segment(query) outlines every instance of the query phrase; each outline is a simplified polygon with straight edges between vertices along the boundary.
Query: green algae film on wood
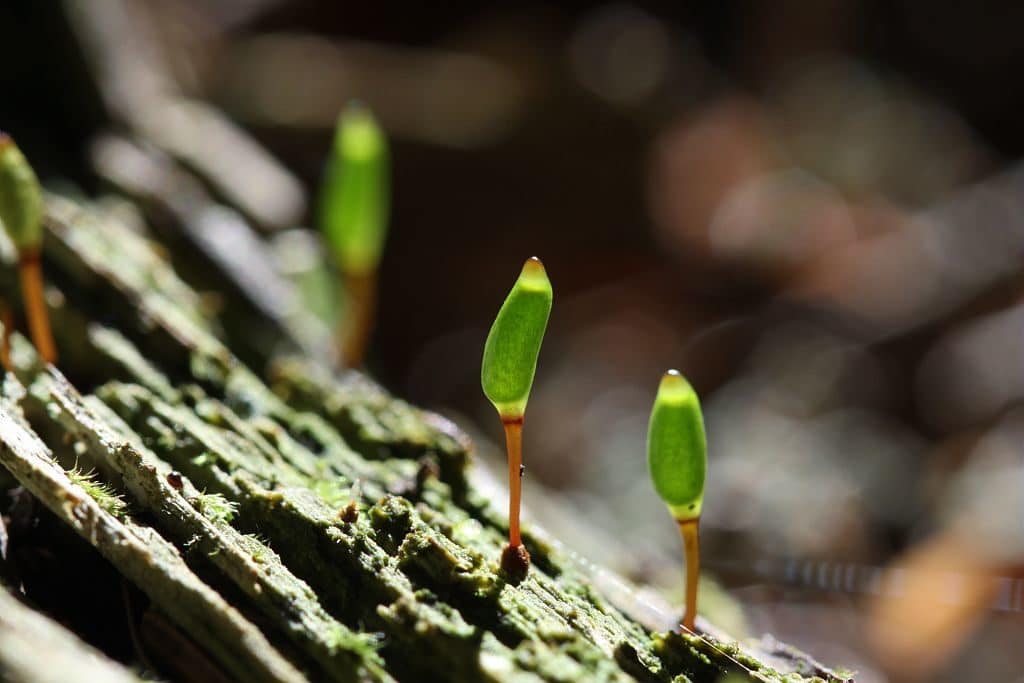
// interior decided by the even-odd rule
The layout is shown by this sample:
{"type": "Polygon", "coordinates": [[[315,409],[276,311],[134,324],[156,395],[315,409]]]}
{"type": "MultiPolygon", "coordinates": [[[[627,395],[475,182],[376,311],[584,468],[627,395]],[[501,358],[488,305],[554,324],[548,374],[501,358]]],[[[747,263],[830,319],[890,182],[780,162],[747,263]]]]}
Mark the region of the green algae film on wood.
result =
{"type": "Polygon", "coordinates": [[[0,220],[18,251],[38,247],[42,238],[42,222],[43,206],[40,186],[35,173],[13,140],[5,134],[0,133],[0,220]]]}
{"type": "Polygon", "coordinates": [[[699,400],[691,385],[676,370],[670,370],[661,380],[651,414],[648,433],[648,463],[654,488],[677,519],[698,518],[701,511],[706,470],[706,440],[699,400]]]}
{"type": "Polygon", "coordinates": [[[320,213],[321,227],[342,268],[346,273],[363,274],[375,271],[380,259],[386,232],[389,214],[389,172],[388,149],[386,137],[370,111],[360,105],[349,105],[340,117],[322,185],[320,213]]]}
{"type": "Polygon", "coordinates": [[[501,308],[486,340],[482,364],[481,380],[484,393],[495,406],[503,419],[514,419],[523,415],[532,385],[539,353],[552,304],[553,294],[551,285],[541,261],[534,256],[526,262],[519,277],[501,308]]]}

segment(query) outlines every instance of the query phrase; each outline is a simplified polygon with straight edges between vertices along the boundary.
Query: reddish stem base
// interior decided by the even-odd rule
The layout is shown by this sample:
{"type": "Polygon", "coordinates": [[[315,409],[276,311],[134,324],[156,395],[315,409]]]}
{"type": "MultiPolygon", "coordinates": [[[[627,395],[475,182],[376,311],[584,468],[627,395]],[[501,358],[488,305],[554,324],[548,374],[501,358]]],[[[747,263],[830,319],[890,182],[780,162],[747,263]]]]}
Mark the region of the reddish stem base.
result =
{"type": "Polygon", "coordinates": [[[694,630],[697,611],[697,593],[699,578],[700,561],[699,556],[699,518],[676,521],[682,537],[684,549],[686,569],[685,586],[685,609],[682,624],[685,629],[692,632],[694,630]]]}

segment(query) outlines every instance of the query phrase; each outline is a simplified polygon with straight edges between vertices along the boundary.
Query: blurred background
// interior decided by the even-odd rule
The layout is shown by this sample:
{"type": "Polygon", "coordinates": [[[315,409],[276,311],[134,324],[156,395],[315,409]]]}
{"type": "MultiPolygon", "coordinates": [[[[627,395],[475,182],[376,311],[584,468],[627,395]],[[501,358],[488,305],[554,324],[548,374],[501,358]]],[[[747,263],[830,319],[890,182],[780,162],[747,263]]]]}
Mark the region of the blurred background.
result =
{"type": "Polygon", "coordinates": [[[339,3],[326,0],[14,0],[0,6],[0,128],[12,133],[49,187],[84,195],[165,243],[176,266],[221,312],[225,335],[250,363],[271,344],[323,355],[338,314],[331,267],[314,230],[315,193],[338,111],[353,98],[369,105],[392,137],[393,209],[369,369],[392,392],[452,417],[473,432],[481,462],[503,476],[501,425],[479,389],[479,362],[487,329],[526,257],[541,256],[555,286],[555,305],[525,424],[527,514],[584,556],[681,602],[682,566],[676,528],[650,487],[644,457],[646,422],[659,376],[671,366],[687,374],[704,400],[711,458],[703,530],[707,615],[738,637],[769,632],[826,662],[859,671],[858,681],[1024,681],[1024,348],[1024,85],[1024,5],[862,0],[590,3],[339,3]]]}

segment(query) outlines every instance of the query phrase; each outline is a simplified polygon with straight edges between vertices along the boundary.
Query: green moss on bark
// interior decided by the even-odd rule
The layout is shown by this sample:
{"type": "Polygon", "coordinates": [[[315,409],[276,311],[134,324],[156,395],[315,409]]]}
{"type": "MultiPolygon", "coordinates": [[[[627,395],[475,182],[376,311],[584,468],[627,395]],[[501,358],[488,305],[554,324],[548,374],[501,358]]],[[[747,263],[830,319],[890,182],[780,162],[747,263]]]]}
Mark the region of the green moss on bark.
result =
{"type": "Polygon", "coordinates": [[[84,396],[58,373],[42,369],[27,350],[15,354],[24,391],[9,381],[0,422],[0,462],[141,588],[224,669],[245,680],[356,680],[551,681],[713,681],[734,669],[750,680],[786,681],[811,680],[775,671],[736,648],[705,639],[655,633],[605,600],[568,558],[526,528],[524,537],[536,564],[522,583],[509,584],[498,568],[507,522],[469,483],[471,444],[454,425],[396,399],[357,373],[337,377],[306,358],[279,359],[264,378],[237,360],[222,341],[196,295],[146,243],[64,199],[48,199],[47,270],[65,297],[53,313],[59,345],[75,345],[61,369],[89,391],[84,396]],[[70,479],[53,460],[79,459],[146,521],[116,519],[70,479]],[[214,589],[223,582],[233,586],[224,596],[214,589]],[[18,417],[23,407],[31,425],[18,417]]]}

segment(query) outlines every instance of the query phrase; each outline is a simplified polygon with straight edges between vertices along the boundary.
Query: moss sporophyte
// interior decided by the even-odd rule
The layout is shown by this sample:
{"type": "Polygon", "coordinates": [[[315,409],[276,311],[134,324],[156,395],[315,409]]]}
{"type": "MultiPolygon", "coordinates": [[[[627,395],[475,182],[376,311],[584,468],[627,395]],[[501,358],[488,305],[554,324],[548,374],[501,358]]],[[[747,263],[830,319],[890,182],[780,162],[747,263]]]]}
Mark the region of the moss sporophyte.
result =
{"type": "Polygon", "coordinates": [[[699,572],[699,525],[704,489],[707,459],[706,439],[700,404],[695,391],[686,379],[676,370],[669,370],[661,379],[650,417],[647,444],[648,465],[655,490],[667,505],[680,531],[684,547],[686,566],[685,612],[682,625],[690,631],[694,630],[699,572]]]}
{"type": "Polygon", "coordinates": [[[8,135],[0,133],[0,220],[18,252],[19,274],[26,314],[32,339],[41,357],[47,362],[54,363],[57,357],[55,344],[53,340],[44,295],[41,261],[43,203],[41,189],[35,173],[15,143],[8,135]]]}
{"type": "Polygon", "coordinates": [[[538,356],[552,305],[553,291],[542,262],[534,256],[526,261],[516,282],[497,315],[486,340],[481,369],[481,382],[484,393],[497,410],[504,426],[508,456],[509,500],[509,543],[502,554],[502,567],[511,575],[523,575],[529,566],[530,556],[522,544],[520,532],[520,510],[522,475],[522,431],[525,411],[535,373],[538,356]]]}
{"type": "Polygon", "coordinates": [[[376,294],[377,271],[385,239],[389,216],[389,164],[387,139],[370,111],[357,104],[351,104],[339,116],[334,139],[322,182],[319,211],[320,226],[340,268],[348,304],[338,339],[342,362],[347,368],[361,365],[373,322],[376,294]]]}

